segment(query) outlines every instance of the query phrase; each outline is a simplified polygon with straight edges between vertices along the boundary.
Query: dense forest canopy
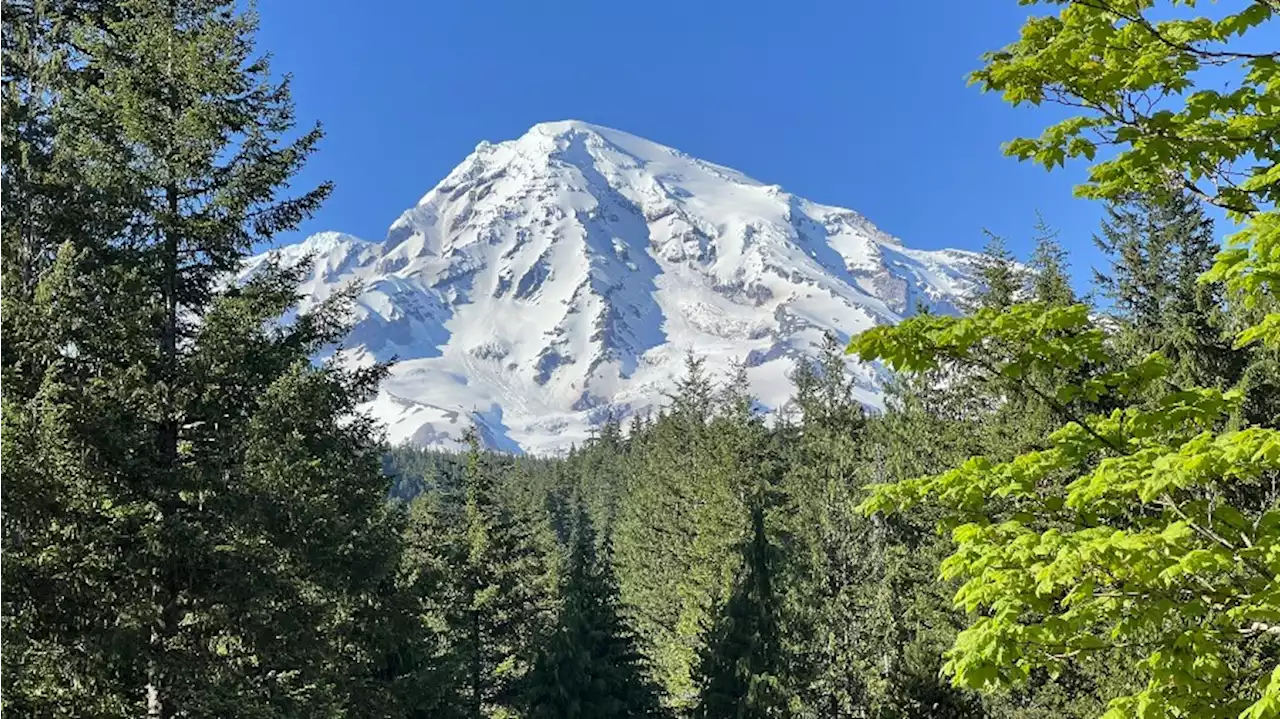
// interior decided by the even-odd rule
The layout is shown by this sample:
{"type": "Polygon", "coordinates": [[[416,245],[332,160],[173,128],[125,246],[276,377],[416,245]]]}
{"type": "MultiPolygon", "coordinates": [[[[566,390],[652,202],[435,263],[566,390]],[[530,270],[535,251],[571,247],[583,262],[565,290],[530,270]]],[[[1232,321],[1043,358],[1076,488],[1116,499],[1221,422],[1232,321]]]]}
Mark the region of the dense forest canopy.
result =
{"type": "Polygon", "coordinates": [[[1280,9],[1273,0],[1242,1],[1205,18],[1188,2],[1057,0],[1045,2],[1014,43],[987,56],[973,81],[1014,104],[1056,102],[1073,113],[1038,137],[1011,140],[1006,153],[1046,165],[1089,164],[1080,193],[1107,205],[1095,241],[1107,257],[1086,300],[1072,290],[1068,253],[1052,227],[1036,225],[1034,253],[1019,262],[994,235],[974,271],[980,283],[964,316],[918,315],[843,341],[830,336],[819,361],[795,367],[793,401],[774,417],[759,415],[741,376],[710,377],[695,355],[663,411],[612,422],[563,458],[515,456],[470,449],[458,454],[384,445],[379,428],[359,411],[385,373],[311,359],[346,333],[351,294],[279,323],[297,300],[298,269],[272,265],[241,286],[222,283],[256,244],[295,227],[321,205],[329,186],[291,192],[290,183],[320,138],[319,128],[297,132],[288,90],[253,46],[254,16],[219,0],[4,0],[3,171],[3,708],[18,717],[621,717],[776,718],[1280,717],[1280,151],[1280,54],[1249,45],[1280,9]],[[883,412],[857,402],[845,352],[894,370],[883,412]],[[1209,90],[1194,83],[1206,67],[1220,80],[1209,90]],[[1227,212],[1215,227],[1206,206],[1227,212]]]}

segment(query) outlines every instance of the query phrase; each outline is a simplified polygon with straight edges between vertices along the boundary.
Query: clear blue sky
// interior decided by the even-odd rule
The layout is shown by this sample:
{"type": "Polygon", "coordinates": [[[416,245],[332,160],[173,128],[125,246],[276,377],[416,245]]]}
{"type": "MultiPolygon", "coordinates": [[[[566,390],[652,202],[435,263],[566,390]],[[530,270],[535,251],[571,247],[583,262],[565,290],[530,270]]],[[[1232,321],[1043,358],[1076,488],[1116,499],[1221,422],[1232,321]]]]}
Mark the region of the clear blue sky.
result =
{"type": "Polygon", "coordinates": [[[1071,186],[1085,175],[1080,164],[1051,172],[1001,155],[999,143],[1020,134],[1035,134],[1055,116],[1052,109],[1014,108],[965,84],[966,73],[978,66],[981,53],[1012,41],[1029,11],[1012,0],[969,2],[723,2],[718,0],[437,2],[392,0],[357,3],[318,0],[261,3],[260,48],[273,54],[274,70],[292,72],[300,122],[322,121],[328,135],[301,181],[334,180],[337,192],[303,233],[332,228],[374,240],[480,142],[512,139],[540,120],[579,119],[621,129],[737,169],[812,200],[855,209],[911,246],[981,248],[983,227],[1007,236],[1014,251],[1025,256],[1037,209],[1059,230],[1080,281],[1099,260],[1090,240],[1101,211],[1095,203],[1071,198],[1071,186]]]}

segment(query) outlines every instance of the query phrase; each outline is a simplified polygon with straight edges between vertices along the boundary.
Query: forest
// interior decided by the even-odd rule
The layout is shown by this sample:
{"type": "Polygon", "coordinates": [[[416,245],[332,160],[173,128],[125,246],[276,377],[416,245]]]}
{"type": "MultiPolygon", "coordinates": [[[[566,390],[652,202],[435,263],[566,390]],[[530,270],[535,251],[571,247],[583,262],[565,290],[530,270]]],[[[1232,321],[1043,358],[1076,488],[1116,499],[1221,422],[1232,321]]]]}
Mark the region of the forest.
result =
{"type": "Polygon", "coordinates": [[[993,234],[975,270],[980,285],[961,316],[920,313],[849,339],[829,336],[820,361],[796,366],[794,399],[776,415],[760,414],[740,377],[711,377],[693,355],[665,410],[606,422],[590,441],[557,458],[470,451],[455,454],[386,445],[380,427],[358,411],[386,371],[312,360],[345,335],[352,294],[293,315],[300,269],[277,264],[236,285],[224,282],[253,249],[313,215],[332,188],[290,186],[323,134],[318,125],[298,128],[288,87],[254,44],[254,15],[223,0],[3,0],[3,365],[3,709],[15,717],[663,717],[703,718],[1280,718],[1280,93],[1280,52],[1257,45],[1280,8],[1274,0],[1227,1],[1210,9],[1154,0],[1044,0],[1009,45],[986,55],[970,81],[1014,105],[1054,105],[1066,113],[1037,137],[1010,139],[1004,153],[1045,167],[1088,166],[1077,193],[1106,207],[1094,237],[1063,240],[1043,222],[1031,228],[1035,253],[1019,259],[993,234]],[[893,371],[883,412],[859,404],[845,363],[850,353],[893,371]],[[1093,241],[1106,257],[1082,296],[1073,288],[1069,244],[1093,241]]]}

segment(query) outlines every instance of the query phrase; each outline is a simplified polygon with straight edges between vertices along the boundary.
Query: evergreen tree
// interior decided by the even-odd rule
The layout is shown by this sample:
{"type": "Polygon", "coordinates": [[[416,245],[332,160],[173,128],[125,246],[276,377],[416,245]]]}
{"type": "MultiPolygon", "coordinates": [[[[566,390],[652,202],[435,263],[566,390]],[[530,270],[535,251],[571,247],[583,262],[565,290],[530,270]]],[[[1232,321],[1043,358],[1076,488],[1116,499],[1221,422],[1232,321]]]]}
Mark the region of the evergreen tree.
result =
{"type": "Polygon", "coordinates": [[[185,365],[202,391],[187,407],[183,457],[188,464],[188,506],[177,510],[185,524],[171,521],[169,541],[183,542],[186,551],[176,550],[177,611],[200,628],[172,632],[177,649],[160,655],[169,661],[171,696],[197,695],[174,704],[175,710],[199,712],[226,714],[251,706],[255,693],[278,714],[378,716],[399,710],[383,661],[397,611],[391,591],[399,555],[399,518],[386,503],[388,482],[380,470],[381,429],[374,420],[358,413],[357,406],[372,397],[384,374],[381,367],[352,372],[332,366],[314,367],[309,358],[345,334],[345,325],[324,314],[303,315],[282,338],[270,327],[293,304],[298,275],[292,271],[281,276],[266,301],[254,295],[267,278],[255,279],[246,290],[225,293],[209,313],[185,365]],[[316,690],[299,686],[275,686],[271,666],[313,682],[316,690]],[[225,690],[214,705],[200,695],[213,686],[225,690]],[[231,418],[248,406],[253,410],[242,428],[231,418]],[[190,578],[199,566],[208,585],[190,578]],[[187,643],[204,636],[210,649],[187,643]],[[264,386],[256,371],[271,379],[264,386]]]}
{"type": "Polygon", "coordinates": [[[254,244],[293,228],[323,200],[328,186],[285,200],[278,196],[320,138],[317,130],[282,146],[278,139],[294,125],[287,86],[272,82],[265,62],[252,59],[253,19],[228,3],[174,1],[170,3],[6,3],[3,14],[20,57],[5,58],[5,326],[4,467],[11,504],[5,514],[5,708],[21,714],[310,716],[379,714],[395,710],[378,677],[387,607],[377,595],[396,565],[395,522],[384,503],[387,484],[378,466],[379,431],[355,410],[382,377],[382,368],[352,371],[312,364],[309,357],[345,334],[344,295],[284,324],[276,321],[295,304],[297,273],[268,266],[244,286],[221,286],[254,244]]]}
{"type": "Polygon", "coordinates": [[[464,475],[463,504],[445,558],[446,587],[440,600],[447,634],[448,653],[462,715],[469,718],[513,716],[519,705],[519,686],[529,669],[538,643],[546,636],[550,622],[549,589],[544,583],[548,573],[529,526],[522,526],[514,512],[501,500],[499,470],[493,458],[481,453],[474,430],[467,436],[471,446],[464,475]]]}
{"type": "Polygon", "coordinates": [[[858,643],[859,609],[864,594],[867,521],[854,511],[863,467],[862,455],[866,420],[864,410],[854,396],[854,382],[846,370],[843,349],[834,336],[827,335],[819,362],[800,364],[793,376],[796,387],[795,404],[800,414],[796,426],[781,429],[787,436],[782,445],[790,448],[782,480],[788,506],[785,519],[792,540],[784,573],[785,583],[777,589],[795,620],[787,629],[787,641],[804,660],[807,678],[803,694],[808,716],[837,718],[856,716],[863,706],[864,680],[861,664],[864,647],[858,643]]]}
{"type": "Polygon", "coordinates": [[[762,459],[772,452],[773,437],[756,412],[741,368],[719,391],[703,372],[701,362],[693,358],[669,409],[638,435],[629,439],[627,485],[620,507],[616,536],[617,565],[622,599],[652,661],[655,674],[672,705],[685,708],[697,699],[692,673],[714,613],[729,595],[740,558],[736,548],[747,525],[748,499],[765,464],[762,459]]]}
{"type": "Polygon", "coordinates": [[[411,503],[416,497],[426,493],[452,495],[460,491],[465,463],[465,456],[457,452],[426,449],[408,445],[391,448],[384,457],[384,472],[392,478],[391,497],[395,500],[411,503]]]}
{"type": "Polygon", "coordinates": [[[658,689],[648,680],[646,664],[636,638],[622,619],[618,603],[618,589],[611,565],[607,539],[602,554],[597,552],[597,539],[585,507],[578,501],[572,550],[563,580],[563,601],[556,632],[545,649],[539,652],[529,683],[527,716],[531,719],[569,719],[651,717],[663,716],[658,689]]]}
{"type": "Polygon", "coordinates": [[[598,533],[603,539],[613,535],[625,486],[623,479],[627,457],[627,448],[619,421],[611,417],[600,429],[599,434],[579,453],[574,471],[578,478],[577,487],[585,499],[594,526],[600,528],[598,533]]]}
{"type": "MultiPolygon", "coordinates": [[[[954,689],[940,676],[944,649],[952,643],[964,616],[950,605],[956,586],[937,579],[939,565],[951,542],[936,532],[938,515],[918,512],[889,518],[869,518],[860,534],[860,584],[856,598],[856,620],[849,629],[864,690],[862,714],[886,719],[925,716],[954,719],[984,716],[979,705],[970,694],[954,689]]],[[[1009,441],[1007,432],[982,428],[1003,423],[988,398],[969,394],[981,385],[970,383],[953,384],[938,376],[915,380],[897,375],[886,389],[886,412],[869,419],[864,435],[865,480],[858,497],[865,497],[868,486],[944,469],[959,458],[990,447],[1002,447],[1009,441]]]]}
{"type": "Polygon", "coordinates": [[[1124,329],[1118,338],[1126,358],[1136,360],[1158,350],[1174,363],[1173,381],[1223,386],[1233,381],[1241,370],[1243,356],[1233,350],[1226,335],[1222,284],[1198,282],[1198,278],[1212,266],[1219,247],[1213,235],[1213,224],[1195,199],[1184,193],[1130,194],[1108,204],[1100,235],[1095,235],[1095,243],[1112,259],[1108,273],[1095,272],[1096,281],[1113,304],[1113,313],[1124,329]]]}
{"type": "MultiPolygon", "coordinates": [[[[0,211],[0,326],[3,440],[0,450],[4,478],[3,549],[3,692],[6,708],[33,715],[51,715],[73,705],[108,717],[130,711],[141,695],[122,685],[132,662],[115,648],[131,639],[135,628],[121,625],[113,609],[131,596],[130,587],[114,582],[111,519],[100,510],[101,495],[80,469],[74,452],[57,446],[69,415],[82,416],[65,371],[58,369],[82,350],[68,332],[81,327],[99,327],[114,340],[118,321],[130,317],[128,304],[84,292],[97,279],[75,271],[86,263],[66,242],[109,237],[121,226],[120,213],[101,203],[102,194],[88,188],[65,140],[66,95],[81,81],[83,68],[66,51],[81,22],[66,3],[6,0],[2,6],[3,80],[0,111],[2,207],[0,211]],[[99,541],[76,550],[77,537],[97,537],[99,541]],[[80,290],[64,297],[61,290],[80,290]]],[[[96,9],[86,2],[82,14],[90,17],[96,9]]]]}
{"type": "MultiPolygon", "coordinates": [[[[403,552],[395,590],[404,610],[387,663],[399,671],[398,689],[407,715],[416,719],[459,719],[467,715],[461,700],[460,676],[451,650],[448,620],[452,602],[456,597],[450,587],[450,561],[453,538],[461,521],[461,505],[451,491],[437,486],[418,495],[407,504],[403,540],[403,552]]],[[[394,453],[399,457],[421,458],[426,452],[401,448],[394,453]]]]}
{"type": "Polygon", "coordinates": [[[1048,226],[1042,217],[1038,216],[1035,230],[1034,247],[1029,264],[1029,276],[1027,294],[1030,300],[1056,306],[1066,306],[1075,303],[1076,299],[1069,279],[1067,254],[1058,241],[1058,231],[1048,226]]]}
{"type": "Polygon", "coordinates": [[[670,407],[631,440],[636,448],[628,472],[628,485],[618,519],[616,553],[621,596],[654,665],[654,672],[671,702],[682,707],[695,697],[690,672],[700,646],[704,618],[726,590],[724,557],[714,549],[716,543],[737,541],[732,531],[707,528],[713,514],[722,497],[712,452],[713,437],[709,425],[713,415],[714,388],[702,368],[702,361],[690,357],[670,407]]]}
{"type": "MultiPolygon", "coordinates": [[[[5,341],[11,349],[5,360],[8,365],[15,362],[20,333],[15,333],[15,314],[31,301],[40,277],[51,267],[63,241],[85,232],[97,236],[110,233],[121,219],[113,213],[91,212],[96,196],[84,185],[78,167],[62,141],[58,142],[65,115],[65,96],[81,79],[85,70],[72,61],[67,49],[83,17],[90,17],[99,9],[87,2],[78,14],[68,4],[34,0],[3,0],[3,86],[2,97],[3,120],[0,140],[3,144],[3,231],[5,239],[0,249],[3,261],[5,308],[5,341]]],[[[33,381],[36,372],[11,373],[8,382],[33,381]]]]}
{"type": "Polygon", "coordinates": [[[977,276],[978,283],[968,303],[968,309],[991,308],[1003,308],[1012,305],[1018,298],[1023,287],[1023,274],[1012,253],[1008,250],[1004,238],[984,229],[987,239],[982,253],[974,263],[973,269],[977,276]]]}
{"type": "Polygon", "coordinates": [[[698,719],[754,719],[792,716],[791,699],[792,689],[789,685],[790,666],[784,646],[780,599],[775,584],[779,556],[766,531],[764,499],[760,497],[751,508],[751,534],[741,545],[742,567],[739,581],[711,631],[697,670],[699,697],[692,715],[698,719]]]}

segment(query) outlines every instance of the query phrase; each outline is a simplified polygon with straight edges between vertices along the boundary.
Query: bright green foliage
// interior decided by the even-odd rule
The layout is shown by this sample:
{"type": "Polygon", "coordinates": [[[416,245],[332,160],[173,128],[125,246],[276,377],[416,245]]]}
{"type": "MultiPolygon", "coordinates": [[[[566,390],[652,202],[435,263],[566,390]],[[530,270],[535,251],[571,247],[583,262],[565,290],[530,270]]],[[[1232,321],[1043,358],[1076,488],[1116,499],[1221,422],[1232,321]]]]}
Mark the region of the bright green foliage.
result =
{"type": "MultiPolygon", "coordinates": [[[[1274,483],[1280,470],[1280,435],[1273,426],[1241,424],[1244,392],[1172,386],[1170,361],[1158,353],[1136,358],[1090,322],[1088,308],[1032,304],[980,311],[968,319],[917,317],[896,328],[876,328],[853,340],[850,350],[908,373],[954,372],[981,377],[1011,398],[1034,397],[1065,423],[1039,446],[1009,458],[978,455],[949,471],[875,487],[862,508],[868,512],[901,510],[926,500],[949,510],[956,550],[941,568],[944,576],[963,581],[955,601],[974,617],[948,654],[947,670],[957,684],[986,690],[1026,681],[1042,671],[1072,670],[1096,657],[1136,655],[1145,686],[1113,696],[1106,717],[1155,716],[1229,717],[1274,715],[1276,698],[1271,676],[1280,652],[1273,630],[1280,615],[1280,536],[1274,483]]],[[[1274,3],[1256,0],[1218,20],[1155,12],[1155,0],[1059,0],[1059,14],[1029,19],[1018,42],[986,57],[987,65],[972,78],[1014,103],[1052,101],[1086,111],[1048,128],[1040,138],[1009,142],[1007,153],[1052,167],[1073,156],[1093,159],[1100,143],[1118,147],[1115,155],[1093,165],[1080,195],[1110,199],[1194,194],[1248,223],[1203,282],[1224,282],[1237,308],[1254,313],[1237,344],[1277,342],[1275,252],[1280,76],[1276,53],[1239,52],[1225,42],[1272,18],[1274,3]],[[1233,77],[1225,91],[1192,90],[1194,73],[1207,65],[1233,77]]],[[[1197,229],[1173,223],[1177,237],[1148,242],[1121,231],[1113,248],[1136,251],[1127,281],[1152,268],[1136,266],[1179,242],[1199,254],[1197,229]]],[[[1214,300],[1187,292],[1188,278],[1169,276],[1184,293],[1183,309],[1215,310],[1214,300]]],[[[1202,381],[1206,364],[1175,357],[1179,381],[1202,381]]],[[[1146,303],[1135,316],[1157,318],[1162,297],[1127,294],[1146,303]]],[[[1167,341],[1168,322],[1144,338],[1167,341]]],[[[1193,275],[1196,258],[1178,264],[1193,275]]]]}
{"type": "Polygon", "coordinates": [[[648,680],[645,658],[640,652],[637,640],[621,617],[618,601],[618,591],[606,541],[604,555],[597,552],[598,541],[585,508],[579,504],[576,514],[572,548],[561,592],[563,599],[556,632],[540,651],[528,681],[525,700],[529,719],[648,718],[664,716],[658,688],[648,680]]]}
{"type": "Polygon", "coordinates": [[[1205,281],[1224,282],[1246,308],[1261,309],[1259,318],[1239,335],[1238,344],[1280,345],[1280,320],[1275,319],[1280,273],[1280,216],[1275,208],[1280,192],[1280,52],[1236,49],[1241,39],[1272,19],[1278,10],[1272,0],[1245,1],[1218,19],[1190,16],[1185,10],[1195,4],[1184,0],[1020,0],[1025,4],[1062,5],[1060,13],[1028,19],[1018,42],[985,57],[986,66],[970,76],[986,90],[998,91],[1012,104],[1052,102],[1084,111],[1046,129],[1038,139],[1020,138],[1005,145],[1005,153],[1052,168],[1078,156],[1093,161],[1101,145],[1118,148],[1113,156],[1090,166],[1090,182],[1077,188],[1078,195],[1113,200],[1136,192],[1156,196],[1183,191],[1226,210],[1230,219],[1245,222],[1205,281]],[[1211,69],[1216,89],[1196,88],[1197,75],[1211,69]]]}
{"type": "Polygon", "coordinates": [[[1077,189],[1083,197],[1115,198],[1134,191],[1150,193],[1184,189],[1233,212],[1248,216],[1280,199],[1280,143],[1275,141],[1280,122],[1280,63],[1275,52],[1237,51],[1237,40],[1271,20],[1278,10],[1270,0],[1239,2],[1219,20],[1191,16],[1184,10],[1195,4],[1182,0],[1021,0],[1021,4],[1061,6],[1060,13],[1029,18],[1017,43],[985,56],[986,66],[972,74],[971,81],[998,92],[1011,104],[1052,102],[1083,111],[1046,129],[1040,137],[1016,139],[1005,146],[1005,153],[1052,168],[1078,156],[1093,161],[1101,146],[1119,146],[1117,154],[1090,167],[1090,182],[1077,189]],[[1214,89],[1196,88],[1196,72],[1213,67],[1214,89]]]}
{"type": "Polygon", "coordinates": [[[958,685],[988,690],[1026,680],[1035,668],[1054,670],[1083,654],[1122,647],[1140,648],[1147,686],[1135,694],[1113,698],[1107,717],[1185,715],[1234,718],[1256,700],[1280,650],[1269,633],[1280,617],[1280,510],[1271,488],[1280,470],[1280,431],[1259,427],[1217,432],[1239,400],[1237,394],[1205,389],[1167,392],[1157,403],[1080,416],[1071,404],[1078,399],[1121,398],[1145,392],[1164,378],[1169,365],[1159,356],[1113,372],[1101,331],[1090,329],[1086,309],[1018,305],[1003,313],[984,311],[968,319],[921,317],[894,328],[876,328],[855,339],[850,348],[866,359],[883,359],[896,369],[917,372],[951,364],[1009,379],[1009,385],[1051,400],[1068,424],[1050,436],[1047,446],[1000,463],[978,456],[945,473],[874,487],[865,512],[896,511],[927,499],[955,511],[955,553],[942,565],[943,576],[963,580],[955,602],[976,616],[951,650],[946,668],[958,685]],[[1036,386],[1034,371],[1046,364],[1089,370],[1073,382],[1036,386]]]}
{"type": "Polygon", "coordinates": [[[761,719],[793,716],[789,670],[790,662],[784,645],[781,606],[775,584],[780,560],[778,551],[768,536],[763,498],[758,498],[751,510],[751,532],[742,544],[742,570],[733,592],[711,630],[696,673],[699,697],[691,715],[696,719],[761,719]]]}

